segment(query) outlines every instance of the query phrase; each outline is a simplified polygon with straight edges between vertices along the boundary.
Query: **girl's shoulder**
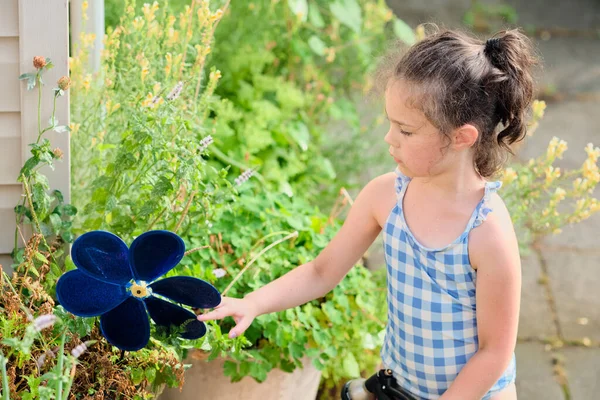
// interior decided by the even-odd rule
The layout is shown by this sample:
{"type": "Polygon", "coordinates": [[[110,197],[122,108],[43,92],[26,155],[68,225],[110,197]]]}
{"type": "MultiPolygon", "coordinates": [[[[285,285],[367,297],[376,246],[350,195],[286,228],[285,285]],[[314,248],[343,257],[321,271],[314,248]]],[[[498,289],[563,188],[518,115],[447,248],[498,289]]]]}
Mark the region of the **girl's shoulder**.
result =
{"type": "Polygon", "coordinates": [[[469,235],[469,255],[475,269],[486,259],[501,258],[507,257],[512,258],[519,257],[518,242],[510,214],[502,198],[496,193],[491,193],[486,205],[490,210],[485,219],[477,228],[472,230],[469,235]]]}
{"type": "Polygon", "coordinates": [[[396,202],[396,194],[395,187],[397,176],[396,172],[390,172],[378,176],[372,179],[362,190],[368,199],[372,209],[372,213],[380,226],[382,228],[396,202]]]}

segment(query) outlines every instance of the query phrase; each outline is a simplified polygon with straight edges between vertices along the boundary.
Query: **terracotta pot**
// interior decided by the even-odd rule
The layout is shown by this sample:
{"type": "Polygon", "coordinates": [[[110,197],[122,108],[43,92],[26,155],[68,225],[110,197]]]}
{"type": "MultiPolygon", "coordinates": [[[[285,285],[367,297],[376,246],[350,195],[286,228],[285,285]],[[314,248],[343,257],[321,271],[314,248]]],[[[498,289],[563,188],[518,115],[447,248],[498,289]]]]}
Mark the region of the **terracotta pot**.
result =
{"type": "Polygon", "coordinates": [[[236,383],[231,383],[229,377],[223,375],[224,359],[218,358],[212,361],[205,361],[201,355],[196,354],[184,362],[193,366],[185,372],[185,381],[182,391],[177,388],[166,388],[158,400],[277,400],[315,400],[320,382],[321,374],[312,364],[308,358],[303,360],[304,368],[298,368],[291,373],[276,369],[271,371],[263,383],[259,383],[249,376],[236,383]]]}

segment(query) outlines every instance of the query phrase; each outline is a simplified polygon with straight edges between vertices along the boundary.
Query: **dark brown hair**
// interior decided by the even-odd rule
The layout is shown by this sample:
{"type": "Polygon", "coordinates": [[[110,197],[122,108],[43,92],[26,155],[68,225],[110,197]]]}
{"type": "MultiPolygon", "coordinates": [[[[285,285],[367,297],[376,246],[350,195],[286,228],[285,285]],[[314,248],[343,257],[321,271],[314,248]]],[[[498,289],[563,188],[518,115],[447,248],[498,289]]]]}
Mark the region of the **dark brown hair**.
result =
{"type": "Polygon", "coordinates": [[[501,168],[511,150],[510,145],[524,138],[529,110],[533,99],[534,87],[532,68],[537,62],[530,40],[518,30],[508,30],[500,32],[484,42],[465,33],[451,30],[446,30],[430,35],[411,47],[400,59],[391,63],[389,58],[380,71],[386,87],[392,79],[401,79],[411,87],[411,104],[422,111],[431,123],[446,136],[454,129],[468,123],[472,124],[479,130],[479,136],[474,148],[474,167],[484,177],[491,177],[501,168]]]}

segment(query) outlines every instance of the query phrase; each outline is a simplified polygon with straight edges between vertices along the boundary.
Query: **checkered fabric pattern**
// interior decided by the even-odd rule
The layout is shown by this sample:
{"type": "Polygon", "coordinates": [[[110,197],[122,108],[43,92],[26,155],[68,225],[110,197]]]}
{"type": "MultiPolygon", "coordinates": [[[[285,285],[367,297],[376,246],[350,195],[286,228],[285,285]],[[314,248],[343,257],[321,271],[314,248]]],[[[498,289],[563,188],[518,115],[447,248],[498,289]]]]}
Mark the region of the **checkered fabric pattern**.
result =
{"type": "MultiPolygon", "coordinates": [[[[387,266],[388,292],[388,321],[385,338],[381,353],[384,366],[393,370],[399,385],[409,391],[418,399],[436,399],[445,392],[467,362],[476,352],[478,348],[475,295],[476,272],[471,266],[468,255],[468,237],[470,230],[482,223],[491,210],[487,205],[490,194],[500,188],[501,182],[490,182],[486,184],[485,195],[476,208],[463,234],[448,246],[436,249],[426,248],[417,241],[408,228],[402,209],[403,197],[410,179],[396,170],[397,177],[396,182],[397,204],[389,216],[384,231],[384,247],[387,266]]],[[[514,353],[511,363],[501,378],[483,398],[489,398],[515,380],[516,370],[514,353]]]]}

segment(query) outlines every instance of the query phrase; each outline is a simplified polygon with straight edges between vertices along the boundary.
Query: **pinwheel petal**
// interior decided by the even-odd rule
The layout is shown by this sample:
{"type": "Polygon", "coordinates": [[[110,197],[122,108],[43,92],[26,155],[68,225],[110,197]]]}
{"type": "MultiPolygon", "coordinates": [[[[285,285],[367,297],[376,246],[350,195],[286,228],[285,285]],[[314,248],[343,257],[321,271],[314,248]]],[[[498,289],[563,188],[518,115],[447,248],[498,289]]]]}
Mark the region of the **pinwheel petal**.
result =
{"type": "Polygon", "coordinates": [[[135,351],[145,347],[148,342],[150,335],[150,326],[148,316],[143,302],[133,297],[128,297],[123,303],[107,313],[102,315],[101,320],[101,330],[104,337],[113,345],[123,350],[130,351],[135,351]]]}
{"type": "Polygon", "coordinates": [[[91,277],[81,271],[81,270],[77,269],[68,272],[61,276],[56,285],[56,292],[59,303],[68,311],[78,316],[87,317],[98,316],[111,310],[123,302],[128,296],[126,289],[122,286],[101,281],[91,277]]]}
{"type": "Polygon", "coordinates": [[[206,327],[204,323],[197,320],[195,315],[191,312],[177,305],[155,297],[149,297],[144,300],[149,314],[156,324],[163,326],[169,327],[173,326],[180,327],[185,324],[184,329],[180,336],[185,339],[196,339],[202,337],[206,332],[206,327]]]}
{"type": "Polygon", "coordinates": [[[129,282],[133,277],[129,263],[129,252],[126,244],[117,236],[111,233],[103,231],[91,231],[77,238],[73,244],[71,254],[74,263],[81,271],[90,276],[104,282],[123,285],[129,282]]]}
{"type": "Polygon", "coordinates": [[[144,233],[135,239],[132,244],[129,251],[132,271],[136,280],[140,280],[150,282],[165,274],[178,264],[185,252],[185,245],[182,239],[174,233],[167,231],[163,231],[158,230],[144,233]]]}
{"type": "Polygon", "coordinates": [[[178,303],[181,303],[196,308],[213,308],[220,304],[221,300],[220,294],[216,288],[210,284],[200,279],[186,276],[177,276],[162,279],[155,282],[150,285],[154,294],[158,294],[166,297],[178,303]]]}

